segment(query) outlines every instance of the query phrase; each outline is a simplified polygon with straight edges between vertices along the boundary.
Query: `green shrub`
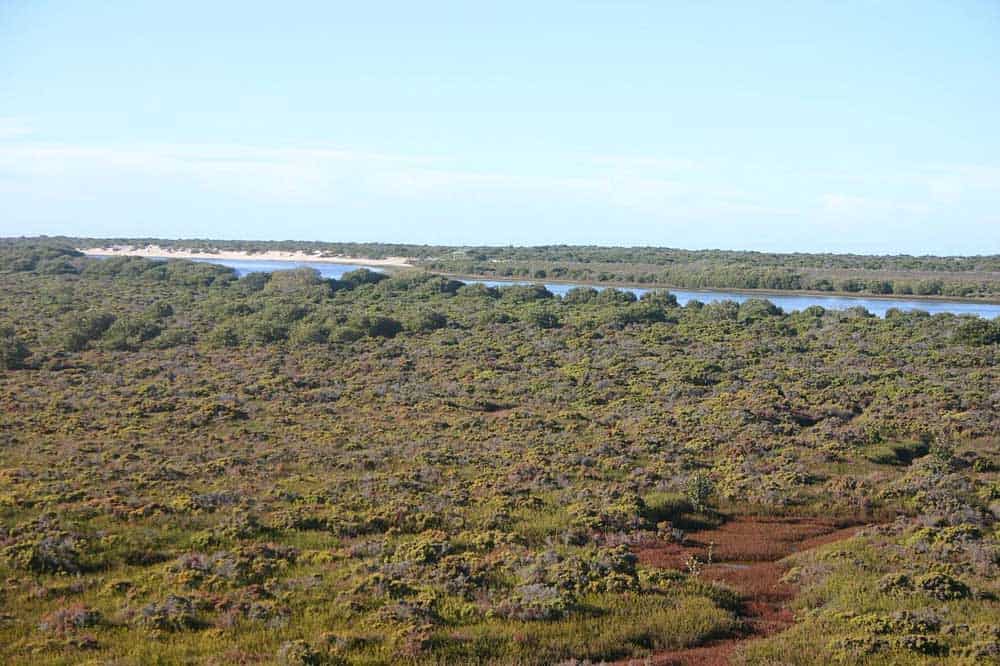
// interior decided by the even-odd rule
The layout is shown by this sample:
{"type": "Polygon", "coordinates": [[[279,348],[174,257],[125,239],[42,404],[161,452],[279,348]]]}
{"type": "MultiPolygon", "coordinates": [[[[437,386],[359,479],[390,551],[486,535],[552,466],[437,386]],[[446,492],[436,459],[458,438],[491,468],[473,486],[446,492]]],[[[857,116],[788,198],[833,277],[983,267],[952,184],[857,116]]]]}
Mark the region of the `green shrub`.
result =
{"type": "Polygon", "coordinates": [[[91,341],[98,339],[104,332],[108,330],[115,321],[115,316],[107,313],[86,313],[70,319],[61,333],[61,344],[66,351],[76,352],[85,349],[91,341]]]}
{"type": "Polygon", "coordinates": [[[432,310],[421,309],[422,310],[406,319],[405,327],[408,331],[420,333],[432,331],[446,327],[448,323],[447,317],[439,312],[432,310]]]}
{"type": "Polygon", "coordinates": [[[714,484],[708,475],[700,472],[689,476],[685,486],[685,496],[695,511],[704,512],[708,510],[711,499],[714,494],[715,490],[714,484]]]}
{"type": "Polygon", "coordinates": [[[880,445],[871,449],[865,454],[868,459],[878,464],[893,465],[908,465],[914,460],[928,454],[931,446],[926,442],[916,441],[891,444],[880,445]]]}
{"type": "Polygon", "coordinates": [[[0,326],[0,368],[11,370],[22,368],[25,360],[30,356],[30,351],[27,346],[15,333],[12,327],[4,326],[0,326]]]}
{"type": "Polygon", "coordinates": [[[936,572],[932,572],[915,577],[913,581],[915,590],[921,591],[938,600],[948,600],[968,597],[971,593],[969,587],[961,581],[947,574],[936,572]]]}
{"type": "Polygon", "coordinates": [[[956,330],[953,339],[956,343],[970,345],[988,345],[1000,343],[1000,322],[994,321],[993,322],[978,318],[974,318],[963,322],[956,330]]]}
{"type": "Polygon", "coordinates": [[[160,334],[160,327],[152,321],[142,318],[118,317],[103,335],[103,346],[108,349],[118,351],[133,351],[137,349],[146,341],[156,337],[160,334]]]}
{"type": "Polygon", "coordinates": [[[293,327],[289,335],[289,341],[296,346],[315,344],[324,344],[328,342],[330,337],[330,331],[325,325],[319,322],[303,320],[293,327]]]}
{"type": "Polygon", "coordinates": [[[16,567],[36,573],[61,573],[72,574],[82,572],[81,553],[78,540],[70,535],[61,533],[56,533],[19,542],[4,549],[4,553],[9,561],[16,567]]]}

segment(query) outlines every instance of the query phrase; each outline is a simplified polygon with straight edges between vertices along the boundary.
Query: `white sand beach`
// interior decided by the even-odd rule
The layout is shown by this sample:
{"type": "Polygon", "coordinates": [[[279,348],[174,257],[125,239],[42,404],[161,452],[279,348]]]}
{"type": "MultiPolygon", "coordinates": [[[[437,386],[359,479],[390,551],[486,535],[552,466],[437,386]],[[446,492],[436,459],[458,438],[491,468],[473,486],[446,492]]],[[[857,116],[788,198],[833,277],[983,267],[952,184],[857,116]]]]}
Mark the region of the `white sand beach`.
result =
{"type": "Polygon", "coordinates": [[[151,258],[206,259],[281,261],[353,264],[404,268],[413,266],[407,257],[388,257],[379,259],[341,255],[325,256],[298,251],[269,251],[252,253],[243,251],[217,250],[213,251],[166,248],[156,245],[139,246],[115,245],[106,247],[78,248],[82,253],[89,255],[114,256],[137,256],[151,258]]]}

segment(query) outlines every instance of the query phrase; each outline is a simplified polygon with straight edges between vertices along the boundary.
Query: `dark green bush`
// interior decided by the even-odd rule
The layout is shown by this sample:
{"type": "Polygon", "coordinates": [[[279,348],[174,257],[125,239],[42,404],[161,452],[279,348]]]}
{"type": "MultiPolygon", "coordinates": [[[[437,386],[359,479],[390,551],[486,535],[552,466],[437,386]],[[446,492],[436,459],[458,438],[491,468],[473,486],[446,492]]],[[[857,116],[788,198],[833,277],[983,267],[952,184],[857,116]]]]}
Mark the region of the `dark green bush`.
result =
{"type": "Polygon", "coordinates": [[[80,351],[86,348],[90,342],[96,340],[109,329],[116,319],[114,315],[107,313],[87,313],[72,318],[65,326],[60,335],[63,348],[72,352],[80,351]]]}
{"type": "Polygon", "coordinates": [[[20,369],[30,354],[30,351],[27,346],[16,334],[13,328],[8,326],[0,326],[0,367],[9,370],[20,369]]]}
{"type": "Polygon", "coordinates": [[[983,319],[975,318],[963,322],[956,330],[953,338],[955,342],[968,345],[987,345],[1000,343],[1000,322],[996,321],[988,321],[983,319]]]}

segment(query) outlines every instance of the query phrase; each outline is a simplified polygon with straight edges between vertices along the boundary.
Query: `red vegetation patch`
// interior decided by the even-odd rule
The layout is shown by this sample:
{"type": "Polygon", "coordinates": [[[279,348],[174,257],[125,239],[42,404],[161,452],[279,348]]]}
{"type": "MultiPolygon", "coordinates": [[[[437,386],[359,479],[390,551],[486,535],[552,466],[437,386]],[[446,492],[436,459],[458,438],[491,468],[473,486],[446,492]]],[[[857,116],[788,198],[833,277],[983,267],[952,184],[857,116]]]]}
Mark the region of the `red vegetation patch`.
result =
{"type": "Polygon", "coordinates": [[[797,594],[796,586],[780,581],[787,568],[779,560],[789,555],[853,536],[861,527],[843,527],[836,522],[813,519],[766,519],[742,518],[728,522],[717,528],[690,533],[682,543],[648,542],[636,547],[636,553],[641,564],[652,567],[683,569],[691,556],[707,562],[710,546],[712,551],[712,564],[702,566],[701,578],[723,583],[738,591],[744,601],[740,614],[744,627],[737,636],[692,648],[661,652],[645,658],[626,660],[618,663],[634,666],[713,666],[727,664],[737,645],[744,641],[765,637],[783,630],[793,623],[795,617],[787,605],[797,594]]]}

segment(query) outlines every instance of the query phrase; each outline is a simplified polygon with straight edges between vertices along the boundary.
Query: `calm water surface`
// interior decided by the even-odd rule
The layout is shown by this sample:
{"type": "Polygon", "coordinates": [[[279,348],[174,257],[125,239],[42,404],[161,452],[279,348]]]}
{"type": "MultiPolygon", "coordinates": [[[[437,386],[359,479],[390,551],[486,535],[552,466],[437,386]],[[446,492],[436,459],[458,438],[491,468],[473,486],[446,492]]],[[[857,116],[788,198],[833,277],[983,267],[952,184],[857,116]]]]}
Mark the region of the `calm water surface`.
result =
{"type": "MultiPolygon", "coordinates": [[[[736,292],[669,289],[682,305],[694,300],[706,303],[715,301],[728,300],[742,302],[752,298],[766,298],[785,311],[802,310],[815,304],[831,310],[839,310],[860,306],[881,317],[891,308],[907,311],[920,310],[931,314],[948,313],[959,315],[975,315],[989,319],[1000,317],[1000,304],[936,300],[882,298],[866,296],[834,296],[791,294],[751,294],[736,292]]],[[[379,267],[356,265],[310,262],[249,260],[196,259],[195,261],[220,264],[235,269],[238,275],[242,276],[252,272],[267,272],[304,267],[313,268],[326,278],[340,278],[346,273],[360,268],[381,271],[379,267]]],[[[589,286],[578,284],[555,284],[543,283],[550,292],[561,296],[576,287],[589,286]]],[[[537,284],[537,282],[522,281],[464,280],[469,283],[480,283],[489,286],[508,286],[512,284],[537,284]]],[[[639,296],[652,290],[641,288],[621,288],[622,291],[630,291],[639,296]]]]}
{"type": "Polygon", "coordinates": [[[346,273],[363,268],[375,271],[382,272],[382,268],[369,266],[333,263],[257,260],[203,259],[199,258],[191,261],[217,264],[235,269],[237,275],[241,277],[249,273],[260,272],[269,272],[299,268],[303,267],[315,269],[325,278],[339,279],[346,273]]]}

